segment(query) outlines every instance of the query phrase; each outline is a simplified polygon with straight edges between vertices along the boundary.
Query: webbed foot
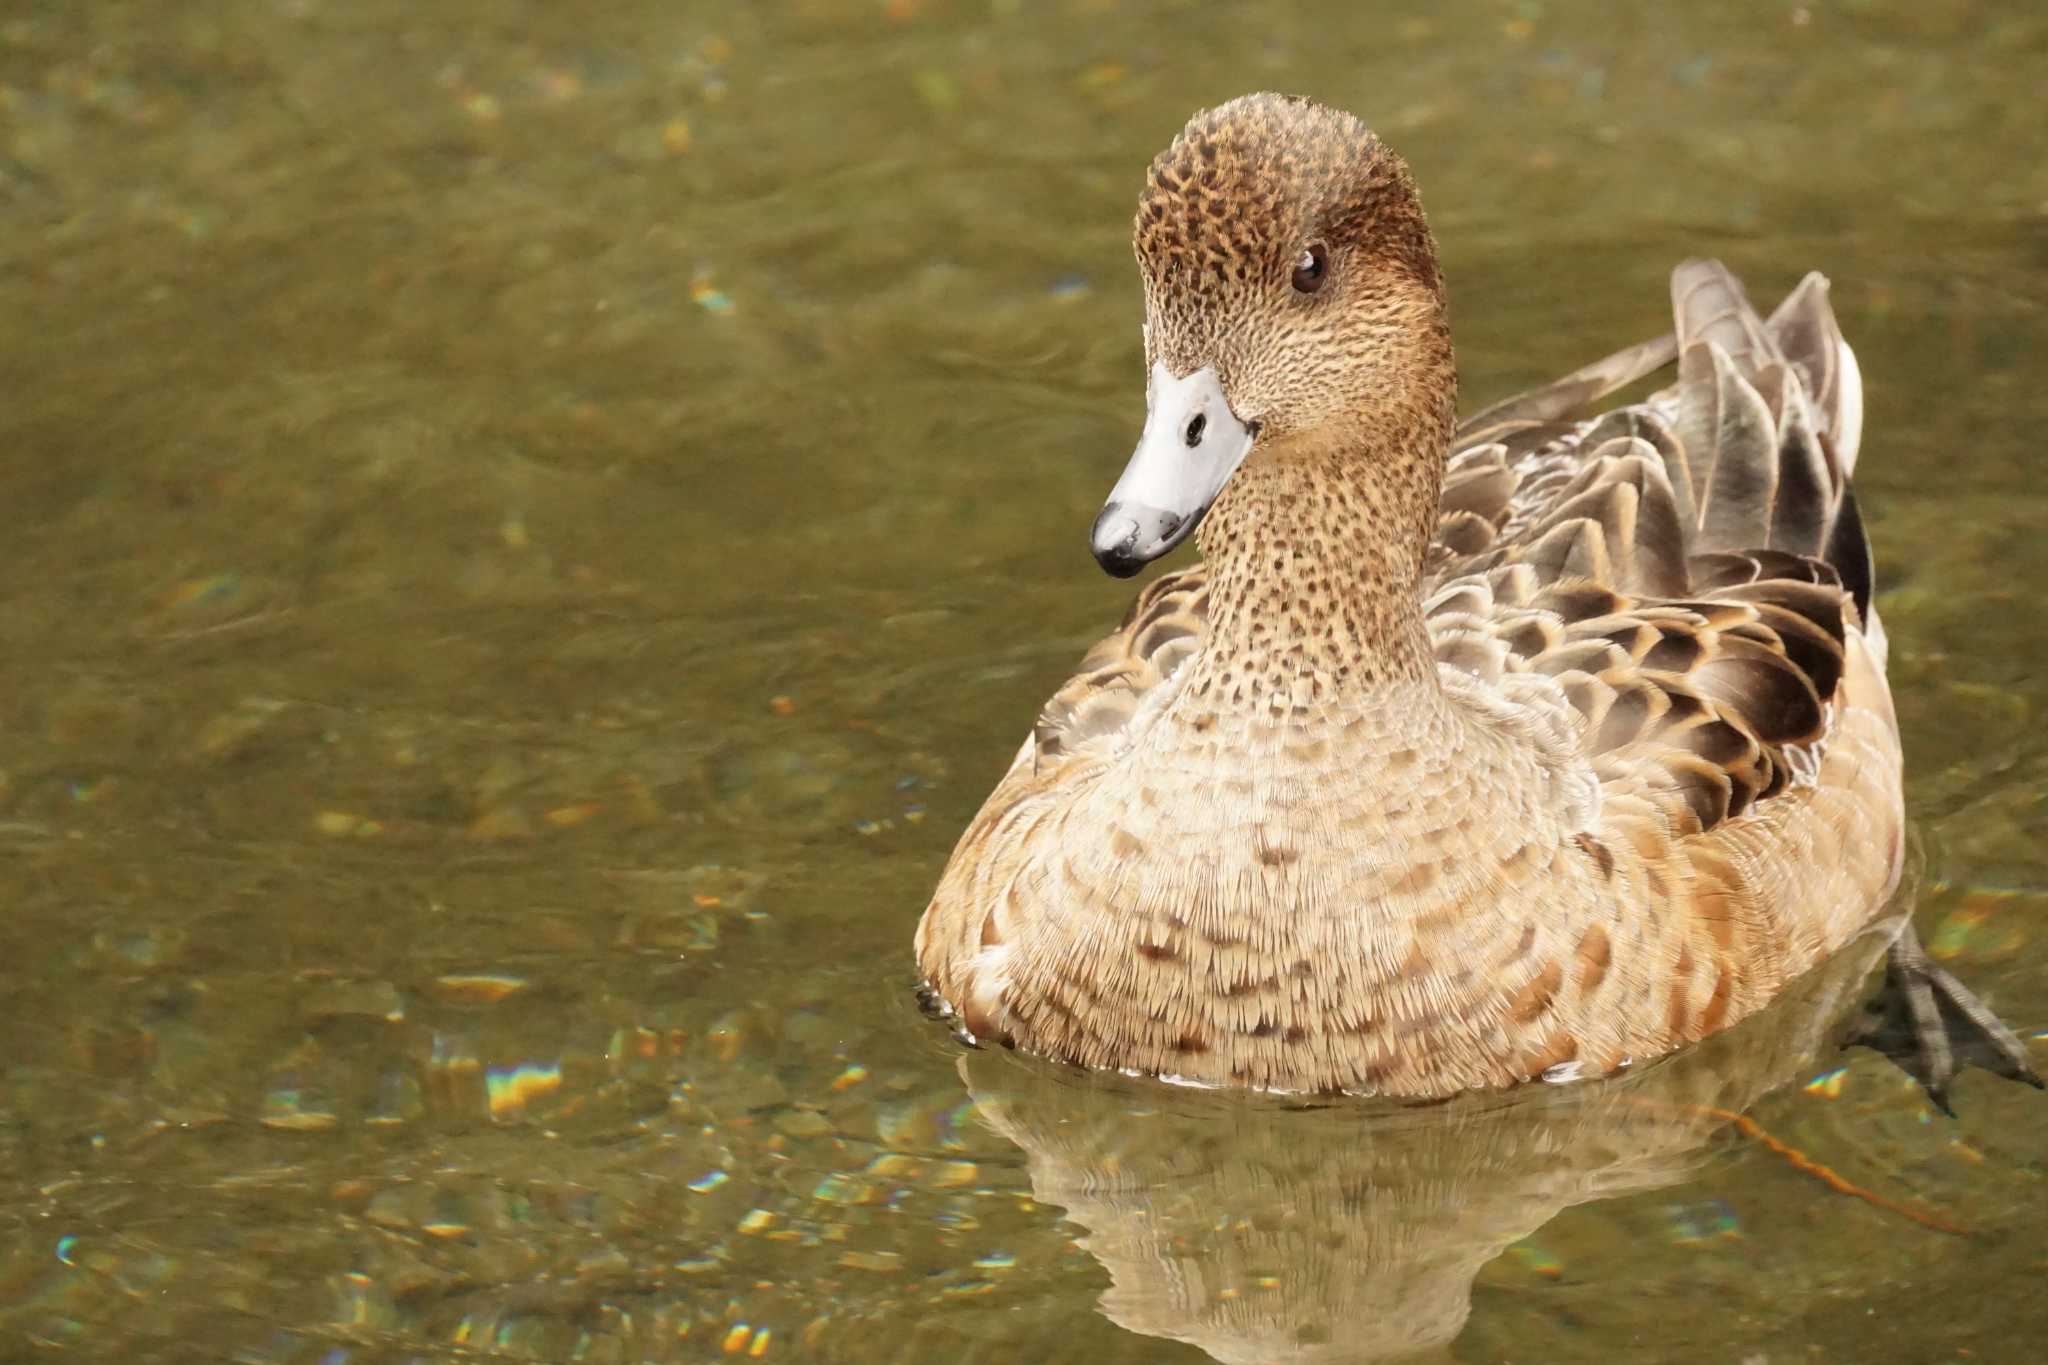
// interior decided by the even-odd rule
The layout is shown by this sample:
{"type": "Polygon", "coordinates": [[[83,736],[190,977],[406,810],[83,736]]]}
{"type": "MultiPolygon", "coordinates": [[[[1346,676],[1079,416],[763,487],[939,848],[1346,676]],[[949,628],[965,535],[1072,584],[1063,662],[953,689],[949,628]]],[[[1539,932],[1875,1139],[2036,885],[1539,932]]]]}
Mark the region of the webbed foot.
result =
{"type": "Polygon", "coordinates": [[[1928,956],[1909,922],[1890,948],[1885,986],[1853,1025],[1843,1046],[1865,1045],[1886,1055],[1921,1084],[1934,1106],[1954,1118],[1947,1092],[1957,1072],[1970,1065],[2040,1088],[2047,1088],[2033,1066],[2024,1043],[1962,983],[1928,956]]]}

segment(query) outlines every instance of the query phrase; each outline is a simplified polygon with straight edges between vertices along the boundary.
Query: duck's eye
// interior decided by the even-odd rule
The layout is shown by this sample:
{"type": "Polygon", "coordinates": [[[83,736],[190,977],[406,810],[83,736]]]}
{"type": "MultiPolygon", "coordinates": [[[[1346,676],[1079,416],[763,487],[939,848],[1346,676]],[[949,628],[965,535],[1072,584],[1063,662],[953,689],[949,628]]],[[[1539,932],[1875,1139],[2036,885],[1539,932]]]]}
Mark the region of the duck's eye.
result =
{"type": "Polygon", "coordinates": [[[1311,294],[1319,290],[1327,279],[1327,250],[1321,243],[1314,243],[1305,248],[1295,263],[1292,275],[1292,286],[1298,293],[1311,294]]]}

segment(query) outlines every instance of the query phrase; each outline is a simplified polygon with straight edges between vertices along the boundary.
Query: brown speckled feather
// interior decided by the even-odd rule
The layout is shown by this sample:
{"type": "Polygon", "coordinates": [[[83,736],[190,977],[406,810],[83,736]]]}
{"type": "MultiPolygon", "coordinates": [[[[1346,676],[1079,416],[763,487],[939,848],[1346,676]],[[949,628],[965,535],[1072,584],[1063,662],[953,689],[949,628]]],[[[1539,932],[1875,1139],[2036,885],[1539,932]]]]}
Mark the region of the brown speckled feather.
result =
{"type": "Polygon", "coordinates": [[[1221,358],[1232,409],[1267,428],[1199,529],[1205,564],[1157,579],[1047,705],[1018,759],[962,839],[918,931],[921,968],[969,1032],[1083,1063],[1247,1085],[1432,1095],[1523,1080],[1556,1067],[1599,1072],[1672,1049],[1749,1015],[1868,920],[1897,878],[1901,841],[1898,747],[1849,479],[1861,430],[1860,380],[1814,275],[1765,322],[1718,263],[1690,261],[1673,271],[1673,331],[1450,426],[1452,374],[1432,256],[1421,266],[1406,170],[1355,122],[1305,104],[1254,97],[1198,119],[1155,167],[1137,232],[1148,281],[1148,352],[1189,368],[1221,358]],[[1318,232],[1357,282],[1304,314],[1237,252],[1289,255],[1318,232]],[[1213,215],[1179,207],[1209,171],[1217,195],[1265,184],[1243,223],[1212,238],[1213,215]],[[1677,359],[1676,382],[1641,402],[1598,414],[1589,405],[1677,359]],[[1191,295],[1176,260],[1220,264],[1191,295]]]}

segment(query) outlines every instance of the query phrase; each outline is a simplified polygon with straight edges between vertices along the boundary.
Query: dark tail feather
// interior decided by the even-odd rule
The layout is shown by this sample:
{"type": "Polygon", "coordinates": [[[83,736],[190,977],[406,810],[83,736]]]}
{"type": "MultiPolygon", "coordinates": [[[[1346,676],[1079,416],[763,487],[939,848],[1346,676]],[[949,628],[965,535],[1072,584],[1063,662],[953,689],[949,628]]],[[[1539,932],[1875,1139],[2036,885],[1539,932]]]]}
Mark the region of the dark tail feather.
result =
{"type": "Polygon", "coordinates": [[[1874,564],[1871,547],[1862,520],[1853,488],[1845,485],[1822,558],[1836,569],[1846,590],[1851,593],[1862,620],[1868,623],[1874,586],[1874,564]]]}

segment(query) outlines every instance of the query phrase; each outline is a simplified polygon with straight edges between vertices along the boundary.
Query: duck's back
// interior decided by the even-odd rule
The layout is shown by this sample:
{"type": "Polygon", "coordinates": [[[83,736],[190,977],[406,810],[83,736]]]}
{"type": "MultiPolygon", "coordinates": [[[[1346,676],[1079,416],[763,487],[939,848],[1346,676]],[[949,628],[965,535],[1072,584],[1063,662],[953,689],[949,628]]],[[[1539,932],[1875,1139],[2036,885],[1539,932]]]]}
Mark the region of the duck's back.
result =
{"type": "MultiPolygon", "coordinates": [[[[1687,261],[1671,277],[1676,332],[1483,411],[1460,425],[1424,594],[1438,659],[1491,682],[1517,672],[1554,678],[1582,722],[1580,749],[1600,779],[1600,813],[1583,840],[1597,868],[1642,878],[1627,894],[1655,1017],[1673,1045],[1710,1033],[1756,1008],[1847,938],[1881,906],[1899,877],[1903,837],[1900,752],[1884,671],[1885,643],[1871,603],[1872,561],[1851,484],[1861,434],[1862,398],[1858,367],[1835,322],[1822,276],[1810,274],[1766,321],[1719,262],[1687,261]],[[1573,421],[1587,405],[1677,358],[1678,381],[1641,401],[1573,421]]],[[[1595,1019],[1613,935],[1592,929],[1563,974],[1595,983],[1577,1010],[1595,1019]]]]}
{"type": "Polygon", "coordinates": [[[1461,425],[1426,574],[1425,607],[1439,659],[1486,679],[1527,672],[1556,678],[1585,724],[1581,752],[1595,760],[1606,792],[1648,791],[1686,833],[1709,833],[1814,780],[1846,687],[1890,715],[1882,683],[1883,643],[1871,606],[1872,563],[1850,482],[1861,431],[1861,389],[1855,362],[1827,306],[1825,279],[1810,274],[1766,323],[1750,307],[1735,279],[1716,262],[1692,261],[1673,272],[1676,336],[1639,346],[1535,392],[1500,403],[1461,425]],[[1645,400],[1578,422],[1567,414],[1666,363],[1677,353],[1679,381],[1645,400]]]}

